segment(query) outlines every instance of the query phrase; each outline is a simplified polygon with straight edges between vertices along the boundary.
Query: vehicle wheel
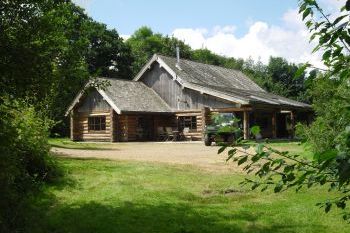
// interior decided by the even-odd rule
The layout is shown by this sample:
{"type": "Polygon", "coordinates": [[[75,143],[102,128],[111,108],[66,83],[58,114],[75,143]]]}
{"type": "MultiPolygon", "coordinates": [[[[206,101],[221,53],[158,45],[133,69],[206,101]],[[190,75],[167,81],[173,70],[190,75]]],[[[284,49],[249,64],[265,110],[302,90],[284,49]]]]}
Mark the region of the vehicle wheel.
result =
{"type": "Polygon", "coordinates": [[[206,146],[211,146],[212,142],[212,141],[209,135],[207,134],[206,133],[204,140],[205,147],[206,146]]]}
{"type": "Polygon", "coordinates": [[[233,143],[235,139],[234,135],[229,135],[226,140],[226,142],[232,144],[233,143]]]}

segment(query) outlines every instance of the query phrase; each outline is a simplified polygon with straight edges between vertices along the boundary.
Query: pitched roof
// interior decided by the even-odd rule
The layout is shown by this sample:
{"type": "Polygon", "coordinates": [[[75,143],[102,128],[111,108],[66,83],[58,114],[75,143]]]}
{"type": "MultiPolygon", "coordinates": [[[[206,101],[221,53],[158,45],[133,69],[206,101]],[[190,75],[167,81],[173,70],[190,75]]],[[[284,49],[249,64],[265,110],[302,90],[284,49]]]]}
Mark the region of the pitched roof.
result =
{"type": "Polygon", "coordinates": [[[108,80],[111,85],[105,89],[105,92],[115,104],[123,112],[171,112],[170,107],[166,103],[160,96],[156,94],[154,90],[145,85],[144,83],[127,80],[101,78],[98,79],[108,80]]]}
{"type": "Polygon", "coordinates": [[[183,59],[180,60],[180,70],[176,66],[177,60],[176,58],[159,55],[160,58],[179,76],[185,81],[190,83],[207,86],[216,86],[229,87],[246,90],[260,91],[264,92],[265,91],[254,82],[241,72],[233,69],[229,69],[217,66],[201,63],[183,59]]]}
{"type": "MultiPolygon", "coordinates": [[[[110,78],[97,78],[97,80],[104,81],[109,81],[110,85],[103,89],[97,90],[103,97],[111,106],[117,113],[127,112],[164,113],[171,112],[170,108],[161,97],[156,94],[154,90],[146,86],[144,83],[127,80],[116,79],[110,78]]],[[[67,110],[66,114],[67,116],[72,109],[79,101],[79,100],[83,95],[83,90],[75,99],[67,110]]],[[[90,85],[86,85],[87,88],[90,85]]]]}
{"type": "Polygon", "coordinates": [[[134,79],[136,81],[140,79],[145,71],[150,67],[152,63],[156,61],[163,67],[184,87],[195,90],[242,104],[265,104],[283,107],[304,108],[311,108],[310,105],[289,99],[284,97],[269,93],[264,90],[243,73],[239,71],[212,65],[200,63],[183,59],[180,60],[179,69],[178,67],[176,58],[155,54],[134,79]]]}

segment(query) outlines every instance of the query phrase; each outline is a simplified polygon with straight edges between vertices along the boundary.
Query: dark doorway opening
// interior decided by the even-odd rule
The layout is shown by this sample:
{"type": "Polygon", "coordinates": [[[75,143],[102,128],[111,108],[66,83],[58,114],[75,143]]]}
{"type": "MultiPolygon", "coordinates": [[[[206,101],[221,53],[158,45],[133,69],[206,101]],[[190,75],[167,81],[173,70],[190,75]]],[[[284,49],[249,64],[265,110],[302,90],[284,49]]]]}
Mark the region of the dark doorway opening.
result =
{"type": "Polygon", "coordinates": [[[150,141],[154,139],[154,123],[153,116],[147,115],[143,116],[141,116],[138,118],[137,137],[139,141],[150,141]]]}
{"type": "Polygon", "coordinates": [[[278,138],[288,138],[289,134],[288,130],[287,129],[287,117],[290,115],[286,113],[277,113],[276,117],[277,117],[277,135],[278,138]]]}

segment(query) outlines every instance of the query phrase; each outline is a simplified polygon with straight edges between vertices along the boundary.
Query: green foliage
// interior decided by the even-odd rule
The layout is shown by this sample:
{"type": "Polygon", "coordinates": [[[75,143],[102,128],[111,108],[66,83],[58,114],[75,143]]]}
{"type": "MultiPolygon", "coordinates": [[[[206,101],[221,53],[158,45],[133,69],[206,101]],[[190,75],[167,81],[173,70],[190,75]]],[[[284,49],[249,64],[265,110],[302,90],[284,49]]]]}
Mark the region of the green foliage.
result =
{"type": "Polygon", "coordinates": [[[261,132],[261,130],[259,126],[253,126],[253,128],[252,126],[250,130],[253,135],[256,136],[261,132]]]}
{"type": "Polygon", "coordinates": [[[132,67],[133,75],[137,74],[141,69],[153,55],[157,53],[170,56],[175,56],[176,46],[180,48],[181,53],[181,57],[185,59],[190,57],[191,51],[190,47],[183,42],[173,37],[165,36],[159,33],[155,33],[148,27],[145,26],[138,29],[126,42],[127,45],[130,46],[134,62],[132,63],[132,67]]]}
{"type": "Polygon", "coordinates": [[[12,231],[20,226],[21,221],[23,221],[23,217],[22,212],[25,208],[27,199],[29,195],[33,194],[38,190],[42,183],[54,180],[59,174],[54,161],[49,155],[48,136],[48,130],[52,123],[33,107],[29,106],[27,102],[21,102],[5,99],[0,99],[0,152],[1,156],[0,165],[0,185],[1,189],[0,196],[0,232],[12,231]]]}
{"type": "Polygon", "coordinates": [[[211,119],[213,123],[214,124],[210,124],[215,128],[217,128],[216,133],[218,136],[223,135],[228,135],[232,134],[237,138],[241,137],[242,130],[239,126],[240,119],[239,119],[234,115],[231,113],[212,113],[211,115],[211,119]]]}
{"type": "Polygon", "coordinates": [[[16,98],[25,98],[39,110],[45,110],[50,118],[58,122],[52,131],[64,134],[64,129],[67,129],[64,114],[67,107],[74,97],[89,79],[90,76],[104,76],[131,79],[131,52],[115,30],[108,30],[105,25],[95,22],[85,14],[83,10],[75,5],[70,1],[63,0],[53,1],[42,0],[38,1],[28,0],[0,1],[0,26],[1,30],[0,39],[0,74],[1,80],[0,84],[1,94],[6,94],[16,98]]]}
{"type": "MultiPolygon", "coordinates": [[[[342,15],[331,19],[319,6],[315,0],[300,0],[300,11],[312,35],[310,40],[318,39],[318,45],[314,51],[323,51],[323,62],[328,68],[324,73],[316,75],[313,71],[311,82],[307,86],[312,87],[308,91],[311,97],[316,116],[315,121],[309,126],[298,125],[298,132],[311,147],[314,153],[313,159],[304,158],[300,155],[274,149],[267,144],[258,144],[253,152],[248,150],[249,145],[245,146],[243,150],[237,149],[228,151],[228,157],[235,161],[240,165],[244,165],[243,169],[248,173],[254,173],[259,179],[247,179],[241,184],[250,184],[252,189],[260,188],[263,192],[272,186],[275,194],[294,187],[298,191],[304,187],[309,188],[316,186],[326,186],[330,192],[336,192],[332,197],[316,205],[323,207],[327,214],[334,206],[342,210],[343,219],[350,220],[350,212],[347,204],[350,198],[350,91],[349,78],[350,74],[349,61],[350,31],[346,28],[349,22],[349,13],[345,11],[348,7],[350,1],[346,1],[346,6],[342,8],[342,15]]],[[[286,71],[281,60],[276,60],[276,66],[271,66],[270,72],[274,73],[273,69],[286,71]]],[[[303,65],[294,75],[298,76],[310,65],[303,65]]],[[[275,73],[286,77],[291,75],[283,72],[275,73]]],[[[222,148],[219,152],[223,152],[226,148],[222,148]]],[[[280,80],[284,77],[279,77],[275,80],[280,80]]],[[[283,82],[288,82],[289,77],[283,82]]]]}

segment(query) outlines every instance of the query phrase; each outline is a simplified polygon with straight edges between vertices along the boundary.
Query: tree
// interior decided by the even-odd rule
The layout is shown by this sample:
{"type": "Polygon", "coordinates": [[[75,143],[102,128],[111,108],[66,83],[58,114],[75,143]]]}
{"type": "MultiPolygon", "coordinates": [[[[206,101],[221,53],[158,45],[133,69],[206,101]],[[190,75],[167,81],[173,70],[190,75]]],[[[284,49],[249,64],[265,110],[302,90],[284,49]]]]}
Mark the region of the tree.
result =
{"type": "Polygon", "coordinates": [[[96,22],[87,16],[81,8],[68,1],[63,0],[55,1],[41,0],[37,1],[29,0],[16,0],[14,1],[1,1],[0,6],[0,26],[2,32],[0,36],[0,73],[1,81],[0,86],[2,94],[9,95],[15,98],[25,98],[38,109],[45,110],[50,118],[59,123],[52,130],[61,134],[67,134],[66,120],[64,116],[64,112],[71,101],[91,76],[104,76],[131,79],[131,64],[132,60],[130,48],[126,46],[115,30],[108,30],[105,25],[96,22]]]}
{"type": "Polygon", "coordinates": [[[225,58],[214,53],[207,49],[197,49],[192,52],[191,58],[192,60],[207,64],[215,65],[220,66],[224,66],[224,62],[225,58]]]}
{"type": "Polygon", "coordinates": [[[94,76],[101,76],[113,78],[126,79],[132,79],[131,64],[133,60],[131,54],[130,48],[124,44],[123,40],[118,34],[116,30],[108,30],[105,25],[91,20],[87,21],[87,36],[90,42],[89,45],[90,49],[88,51],[87,58],[86,58],[88,66],[89,73],[94,76]]]}
{"type": "Polygon", "coordinates": [[[156,53],[169,56],[176,56],[176,46],[180,47],[181,58],[189,59],[191,54],[191,48],[183,42],[173,37],[164,36],[159,33],[154,33],[149,27],[145,27],[145,26],[138,29],[126,42],[127,45],[130,46],[134,60],[132,65],[133,75],[137,74],[152,56],[156,53]]]}
{"type": "Polygon", "coordinates": [[[267,70],[268,74],[271,78],[271,83],[277,83],[281,85],[271,85],[271,91],[278,94],[290,97],[290,98],[299,100],[304,102],[304,100],[300,98],[301,93],[305,92],[304,85],[305,75],[301,74],[296,80],[295,74],[299,67],[289,62],[283,58],[279,57],[270,57],[269,62],[267,66],[267,70]]]}
{"type": "MultiPolygon", "coordinates": [[[[251,185],[252,190],[261,187],[262,192],[272,186],[276,193],[291,188],[298,190],[304,187],[309,188],[316,185],[327,185],[332,192],[337,192],[336,196],[318,204],[324,208],[327,213],[333,205],[344,210],[343,218],[350,221],[350,215],[347,203],[350,199],[350,94],[349,79],[350,75],[349,60],[350,33],[347,28],[349,22],[350,0],[347,0],[345,6],[341,8],[342,15],[331,19],[323,11],[315,0],[300,0],[300,11],[307,26],[312,34],[311,40],[317,39],[318,44],[314,51],[323,51],[322,60],[328,68],[323,74],[312,78],[314,81],[311,90],[313,97],[318,99],[314,103],[316,118],[315,122],[309,127],[305,126],[301,130],[304,134],[305,140],[313,146],[314,156],[312,160],[303,158],[299,155],[294,155],[285,151],[281,152],[271,148],[268,144],[260,143],[256,146],[254,153],[247,152],[249,145],[244,145],[242,149],[234,147],[228,150],[228,158],[237,161],[239,165],[244,164],[244,170],[248,173],[254,172],[258,179],[247,179],[242,183],[251,185]]],[[[311,65],[305,64],[296,74],[301,73],[311,65]]],[[[259,128],[255,126],[251,130],[254,135],[259,132],[259,128]]],[[[219,149],[219,153],[225,150],[226,146],[219,149]]],[[[243,141],[239,140],[235,145],[243,141]]]]}

